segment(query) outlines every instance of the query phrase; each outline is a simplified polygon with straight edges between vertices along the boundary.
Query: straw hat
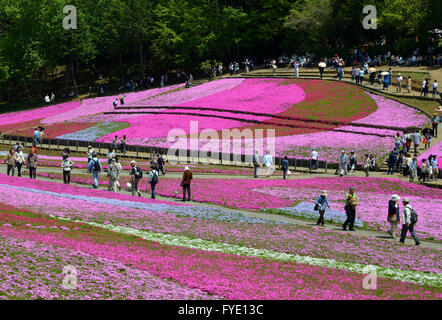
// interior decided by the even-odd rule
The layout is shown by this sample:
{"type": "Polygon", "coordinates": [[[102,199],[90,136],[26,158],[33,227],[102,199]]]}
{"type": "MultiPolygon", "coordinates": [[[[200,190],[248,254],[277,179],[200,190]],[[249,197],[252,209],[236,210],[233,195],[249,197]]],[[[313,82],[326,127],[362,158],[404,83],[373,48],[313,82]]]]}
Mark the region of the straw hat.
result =
{"type": "Polygon", "coordinates": [[[400,197],[396,194],[394,194],[391,199],[393,201],[399,201],[400,199],[400,197]]]}
{"type": "Polygon", "coordinates": [[[323,196],[327,196],[327,191],[326,190],[322,190],[321,195],[323,196]]]}
{"type": "Polygon", "coordinates": [[[134,160],[130,161],[130,164],[136,164],[136,162],[137,161],[134,160]]]}
{"type": "Polygon", "coordinates": [[[407,198],[404,198],[403,201],[404,203],[408,203],[411,201],[407,198]]]}

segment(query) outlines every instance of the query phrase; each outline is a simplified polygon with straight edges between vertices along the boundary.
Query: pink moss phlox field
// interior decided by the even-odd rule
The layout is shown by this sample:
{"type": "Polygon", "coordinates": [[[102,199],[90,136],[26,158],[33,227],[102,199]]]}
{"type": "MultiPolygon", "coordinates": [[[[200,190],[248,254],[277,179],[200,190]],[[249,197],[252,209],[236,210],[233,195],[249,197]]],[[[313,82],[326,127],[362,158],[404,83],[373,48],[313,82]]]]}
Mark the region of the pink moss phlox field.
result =
{"type": "Polygon", "coordinates": [[[117,243],[101,243],[91,240],[92,236],[83,235],[80,239],[73,239],[65,236],[62,232],[38,232],[28,229],[20,229],[2,226],[0,230],[0,234],[10,237],[17,237],[65,248],[72,249],[100,258],[117,261],[129,266],[146,271],[155,276],[173,280],[189,288],[197,288],[207,293],[231,299],[360,299],[417,298],[436,299],[440,298],[441,294],[424,286],[393,280],[378,279],[378,291],[365,290],[362,285],[363,277],[359,274],[342,270],[292,263],[286,263],[214,252],[209,252],[195,249],[167,246],[148,241],[142,241],[138,244],[121,240],[117,243]]]}
{"type": "Polygon", "coordinates": [[[60,114],[72,110],[77,110],[80,106],[80,101],[74,101],[51,106],[29,110],[17,112],[5,113],[0,115],[0,125],[5,125],[9,124],[20,123],[26,121],[41,119],[47,116],[52,116],[60,114]]]}
{"type": "Polygon", "coordinates": [[[126,299],[130,300],[139,299],[147,300],[154,299],[217,299],[217,296],[210,296],[197,289],[186,288],[171,281],[154,276],[145,271],[125,265],[121,262],[89,255],[75,249],[68,249],[16,238],[0,236],[0,253],[2,268],[0,268],[0,290],[1,294],[16,298],[53,300],[51,299],[126,299]],[[67,265],[76,270],[76,290],[63,289],[62,282],[66,274],[62,272],[67,265]],[[9,258],[14,253],[14,259],[9,258]]]}
{"type": "Polygon", "coordinates": [[[224,79],[212,81],[193,87],[163,95],[148,100],[142,101],[137,102],[136,106],[174,106],[206,96],[211,95],[231,89],[241,84],[245,80],[240,78],[232,79],[224,79]]]}
{"type": "MultiPolygon", "coordinates": [[[[46,124],[67,121],[91,115],[115,110],[112,104],[115,98],[119,98],[119,94],[114,96],[109,96],[87,99],[82,100],[80,107],[71,110],[67,109],[62,113],[55,114],[44,119],[41,122],[46,124]]],[[[137,92],[125,93],[125,104],[135,103],[141,100],[178,88],[184,85],[180,84],[173,86],[142,91],[137,92]]],[[[118,104],[119,106],[119,99],[118,104]]]]}
{"type": "Polygon", "coordinates": [[[354,121],[354,123],[376,125],[389,127],[408,128],[406,127],[416,126],[420,127],[429,121],[428,117],[420,112],[419,111],[393,100],[367,92],[367,94],[378,104],[378,110],[364,118],[354,121]]]}
{"type": "MultiPolygon", "coordinates": [[[[442,226],[441,222],[442,206],[442,191],[394,179],[366,178],[350,178],[329,178],[297,179],[284,181],[222,179],[198,179],[193,182],[193,197],[196,201],[213,203],[229,207],[253,210],[294,206],[296,202],[305,201],[313,201],[323,188],[329,191],[329,198],[333,203],[334,209],[343,211],[343,200],[349,187],[354,185],[359,196],[359,205],[356,216],[373,228],[382,227],[384,230],[387,226],[386,220],[388,204],[392,194],[396,193],[400,196],[410,198],[412,204],[419,214],[419,223],[416,227],[417,234],[423,237],[433,237],[437,240],[442,239],[442,226]]],[[[163,179],[156,189],[159,194],[167,196],[173,196],[174,192],[178,189],[179,183],[178,179],[163,179]]]]}
{"type": "Polygon", "coordinates": [[[274,114],[280,113],[305,99],[306,94],[297,84],[282,84],[286,80],[266,79],[247,79],[236,87],[219,93],[210,95],[180,104],[177,106],[199,107],[219,109],[224,109],[240,111],[274,114]]]}

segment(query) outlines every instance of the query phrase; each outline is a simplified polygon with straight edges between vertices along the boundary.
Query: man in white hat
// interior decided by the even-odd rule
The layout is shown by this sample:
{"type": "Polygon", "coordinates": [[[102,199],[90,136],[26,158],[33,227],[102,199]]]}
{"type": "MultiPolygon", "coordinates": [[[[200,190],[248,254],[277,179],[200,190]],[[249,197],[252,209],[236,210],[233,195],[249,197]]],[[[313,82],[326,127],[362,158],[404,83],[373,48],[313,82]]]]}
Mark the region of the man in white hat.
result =
{"type": "Polygon", "coordinates": [[[321,224],[321,226],[324,226],[324,214],[327,206],[328,207],[330,211],[330,206],[327,197],[327,192],[326,190],[322,190],[321,194],[316,198],[315,205],[315,210],[316,208],[319,212],[319,218],[317,222],[317,225],[321,224]]]}
{"type": "Polygon", "coordinates": [[[400,220],[399,213],[399,207],[398,202],[401,198],[396,194],[394,194],[389,202],[388,207],[389,205],[388,212],[387,222],[389,222],[391,227],[390,228],[388,232],[393,239],[397,239],[395,233],[400,220]]]}
{"type": "Polygon", "coordinates": [[[193,178],[192,172],[190,171],[189,167],[186,166],[184,169],[183,178],[181,185],[183,188],[183,200],[185,203],[186,199],[186,190],[188,194],[188,200],[186,201],[190,201],[191,197],[190,187],[191,181],[193,178]]]}
{"type": "MultiPolygon", "coordinates": [[[[404,198],[403,200],[404,210],[402,214],[402,223],[401,237],[399,242],[404,243],[406,236],[406,235],[409,230],[414,240],[416,245],[420,245],[420,242],[416,233],[415,234],[414,226],[416,222],[413,217],[415,213],[414,209],[412,207],[409,203],[411,202],[408,198],[404,198]]],[[[416,213],[416,217],[417,219],[417,215],[416,213]]]]}

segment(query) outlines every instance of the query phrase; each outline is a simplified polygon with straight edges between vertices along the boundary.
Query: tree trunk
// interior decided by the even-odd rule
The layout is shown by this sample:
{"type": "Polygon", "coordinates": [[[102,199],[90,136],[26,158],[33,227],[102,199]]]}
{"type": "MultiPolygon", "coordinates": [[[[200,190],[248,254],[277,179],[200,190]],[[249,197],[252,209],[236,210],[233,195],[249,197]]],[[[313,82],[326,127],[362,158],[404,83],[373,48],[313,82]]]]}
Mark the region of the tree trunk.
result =
{"type": "Polygon", "coordinates": [[[144,73],[144,69],[143,54],[143,50],[142,39],[140,35],[139,40],[139,46],[140,62],[140,66],[141,76],[143,79],[145,75],[144,73]]]}
{"type": "Polygon", "coordinates": [[[121,74],[121,81],[123,84],[124,85],[126,83],[125,74],[123,63],[122,52],[120,52],[119,55],[119,62],[121,74]]]}
{"type": "Polygon", "coordinates": [[[74,88],[74,95],[77,96],[78,96],[78,91],[75,77],[74,66],[74,58],[75,57],[71,56],[71,77],[74,88]]]}

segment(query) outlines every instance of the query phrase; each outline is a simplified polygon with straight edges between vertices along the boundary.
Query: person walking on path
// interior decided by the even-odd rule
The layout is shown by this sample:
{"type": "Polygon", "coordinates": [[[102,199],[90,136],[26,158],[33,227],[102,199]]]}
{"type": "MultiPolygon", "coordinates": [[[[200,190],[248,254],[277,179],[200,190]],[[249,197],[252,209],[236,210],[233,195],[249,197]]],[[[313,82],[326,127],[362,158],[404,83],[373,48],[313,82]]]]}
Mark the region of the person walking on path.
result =
{"type": "Polygon", "coordinates": [[[164,170],[164,166],[165,162],[162,154],[160,154],[157,161],[158,167],[158,174],[161,170],[162,175],[165,175],[166,174],[164,170]]]}
{"type": "Polygon", "coordinates": [[[114,150],[116,150],[112,147],[110,148],[109,149],[107,153],[108,164],[110,164],[111,163],[113,158],[115,158],[116,155],[114,150]]]}
{"type": "Polygon", "coordinates": [[[267,150],[266,154],[263,158],[264,168],[265,166],[266,171],[265,175],[268,179],[273,172],[273,165],[272,167],[273,161],[272,157],[270,154],[270,150],[267,150]]]}
{"type": "Polygon", "coordinates": [[[141,197],[141,194],[139,190],[139,182],[141,179],[143,175],[142,170],[137,166],[135,161],[133,159],[130,163],[131,167],[132,167],[130,175],[131,181],[131,190],[132,196],[136,196],[135,195],[136,192],[138,196],[141,197]]]}
{"type": "Polygon", "coordinates": [[[326,190],[322,190],[321,194],[316,198],[315,205],[315,210],[316,208],[319,212],[319,219],[318,219],[316,224],[319,225],[324,226],[324,214],[327,206],[328,207],[330,211],[330,206],[327,197],[327,192],[326,190]]]}
{"type": "Polygon", "coordinates": [[[355,152],[353,149],[351,152],[349,163],[349,171],[350,171],[349,175],[352,176],[355,174],[356,164],[357,166],[357,161],[355,156],[355,152]]]}
{"type": "Polygon", "coordinates": [[[254,173],[254,178],[257,178],[258,176],[258,170],[261,165],[260,166],[258,151],[255,151],[255,153],[253,157],[254,173]]]}
{"type": "Polygon", "coordinates": [[[102,170],[102,168],[101,163],[97,156],[97,152],[93,152],[91,161],[89,162],[88,166],[88,170],[91,174],[92,172],[93,182],[93,186],[96,190],[98,188],[98,184],[99,174],[102,170]]]}
{"type": "Polygon", "coordinates": [[[415,232],[414,227],[417,221],[417,215],[416,213],[410,204],[409,205],[410,201],[408,198],[404,198],[403,201],[404,209],[402,215],[402,223],[403,221],[400,240],[399,243],[404,243],[406,236],[406,235],[409,230],[415,242],[415,246],[420,244],[419,238],[415,232]]]}
{"type": "Polygon", "coordinates": [[[288,157],[286,156],[284,156],[284,159],[282,161],[281,168],[283,172],[283,179],[286,179],[287,174],[288,170],[288,164],[289,166],[288,157]]]}
{"type": "Polygon", "coordinates": [[[149,181],[151,188],[151,198],[154,199],[155,199],[155,188],[159,181],[159,173],[157,170],[157,165],[153,165],[151,166],[151,170],[149,173],[148,178],[149,176],[149,181]]]}
{"type": "Polygon", "coordinates": [[[299,65],[297,61],[295,61],[294,64],[294,78],[299,78],[299,65]]]}
{"type": "Polygon", "coordinates": [[[123,135],[122,139],[121,137],[119,148],[121,153],[124,155],[126,154],[126,146],[127,140],[126,135],[123,135]]]}
{"type": "Polygon", "coordinates": [[[38,145],[39,143],[40,136],[40,132],[38,128],[35,128],[33,135],[33,144],[38,145]]]}
{"type": "Polygon", "coordinates": [[[388,211],[387,222],[390,223],[390,228],[388,232],[393,239],[396,240],[396,230],[398,225],[400,221],[399,208],[398,202],[401,198],[396,194],[394,194],[388,204],[388,211]]]}
{"type": "Polygon", "coordinates": [[[417,154],[418,154],[418,148],[422,140],[419,130],[417,131],[413,134],[414,149],[414,153],[417,154]]]}
{"type": "Polygon", "coordinates": [[[345,204],[345,209],[347,217],[343,225],[343,230],[345,231],[347,230],[346,228],[348,224],[349,226],[349,230],[351,231],[355,231],[354,228],[354,224],[356,216],[356,207],[358,204],[358,200],[356,195],[354,191],[354,187],[349,187],[349,191],[346,195],[345,200],[346,206],[345,204]]]}
{"type": "Polygon", "coordinates": [[[22,151],[22,147],[20,146],[19,146],[15,155],[15,164],[17,169],[17,173],[18,177],[21,177],[21,171],[22,167],[25,162],[25,160],[24,155],[22,151]]]}
{"type": "Polygon", "coordinates": [[[5,162],[7,166],[7,175],[9,176],[11,172],[13,177],[15,173],[15,166],[16,154],[14,150],[14,148],[11,148],[8,153],[5,159],[5,162]]]}
{"type": "Polygon", "coordinates": [[[425,79],[422,81],[420,95],[421,97],[424,93],[425,95],[425,91],[427,80],[427,79],[425,79]]]}
{"type": "Polygon", "coordinates": [[[38,157],[37,154],[35,154],[33,149],[30,149],[30,152],[27,159],[27,165],[29,172],[30,178],[32,179],[36,179],[36,174],[38,157]]]}
{"type": "Polygon", "coordinates": [[[95,151],[92,146],[89,145],[88,148],[88,163],[90,163],[91,159],[92,161],[93,155],[95,152],[95,151]]]}
{"type": "Polygon", "coordinates": [[[387,73],[389,73],[388,77],[389,81],[388,85],[391,86],[392,84],[392,77],[393,75],[392,70],[393,69],[389,68],[389,72],[387,73]]]}
{"type": "Polygon", "coordinates": [[[112,192],[116,192],[117,190],[118,166],[117,168],[116,164],[116,160],[115,157],[111,159],[111,162],[108,167],[108,174],[107,172],[108,180],[108,191],[112,192]]]}
{"type": "Polygon", "coordinates": [[[190,187],[191,185],[191,181],[193,178],[192,172],[190,171],[189,167],[186,166],[184,169],[183,178],[181,184],[181,185],[183,188],[183,202],[185,202],[186,200],[186,190],[188,195],[187,201],[189,201],[190,201],[191,197],[191,191],[190,187]]]}
{"type": "Polygon", "coordinates": [[[403,78],[400,73],[398,73],[397,80],[397,92],[401,92],[403,78]]]}
{"type": "Polygon", "coordinates": [[[116,134],[112,142],[112,146],[111,148],[112,150],[116,150],[118,149],[117,147],[118,137],[116,134]]]}
{"type": "Polygon", "coordinates": [[[369,178],[369,171],[372,164],[371,161],[370,156],[367,154],[365,154],[365,160],[364,165],[363,167],[367,178],[368,176],[369,178]]]}
{"type": "Polygon", "coordinates": [[[387,75],[384,76],[383,87],[383,91],[384,89],[388,91],[389,83],[389,76],[387,75]]]}
{"type": "Polygon", "coordinates": [[[437,114],[438,113],[434,113],[432,118],[431,121],[433,133],[433,135],[436,139],[437,138],[439,122],[439,118],[437,114]]]}
{"type": "Polygon", "coordinates": [[[348,157],[345,152],[346,151],[342,150],[340,158],[339,167],[339,174],[342,178],[343,175],[347,175],[347,165],[348,157]]]}
{"type": "Polygon", "coordinates": [[[312,148],[311,157],[311,167],[313,170],[317,170],[318,168],[318,159],[319,155],[315,148],[312,148]]]}
{"type": "Polygon", "coordinates": [[[433,175],[433,180],[436,181],[437,181],[438,176],[439,172],[438,168],[437,155],[433,155],[431,160],[431,164],[433,175]]]}
{"type": "Polygon", "coordinates": [[[409,166],[409,170],[410,176],[409,180],[410,182],[414,182],[414,180],[417,176],[417,169],[418,165],[417,162],[417,158],[418,157],[414,156],[411,161],[410,165],[409,166]]]}
{"type": "Polygon", "coordinates": [[[407,83],[407,87],[408,93],[411,93],[411,87],[412,83],[411,76],[408,76],[407,83]]]}
{"type": "Polygon", "coordinates": [[[435,102],[436,98],[438,91],[438,85],[437,80],[434,80],[433,83],[432,88],[432,92],[433,102],[434,100],[435,102]]]}
{"type": "Polygon", "coordinates": [[[63,178],[64,184],[70,184],[71,174],[71,172],[74,162],[69,159],[69,155],[65,153],[62,160],[61,167],[63,171],[63,178]]]}
{"type": "Polygon", "coordinates": [[[419,183],[422,179],[424,184],[428,176],[428,170],[426,160],[428,159],[422,159],[422,161],[420,167],[420,175],[418,179],[419,181],[419,183]]]}
{"type": "Polygon", "coordinates": [[[392,175],[393,175],[397,161],[397,155],[394,149],[390,152],[387,162],[388,160],[388,170],[387,175],[391,174],[392,175]]]}
{"type": "Polygon", "coordinates": [[[341,82],[343,75],[343,70],[341,66],[340,65],[337,69],[338,77],[338,78],[341,82]]]}
{"type": "Polygon", "coordinates": [[[120,189],[121,191],[121,186],[119,182],[119,178],[123,170],[123,169],[120,162],[119,161],[118,157],[115,157],[115,165],[117,168],[117,176],[115,184],[119,191],[120,189]]]}

